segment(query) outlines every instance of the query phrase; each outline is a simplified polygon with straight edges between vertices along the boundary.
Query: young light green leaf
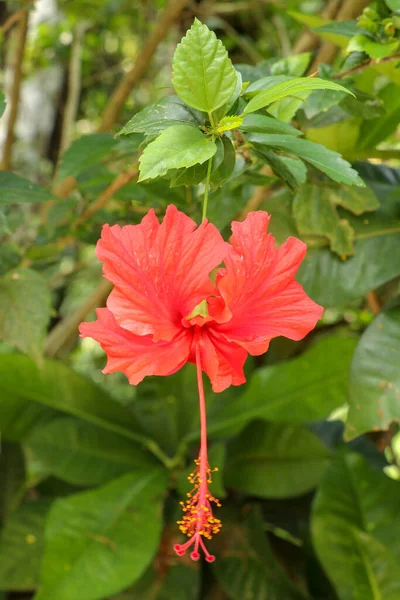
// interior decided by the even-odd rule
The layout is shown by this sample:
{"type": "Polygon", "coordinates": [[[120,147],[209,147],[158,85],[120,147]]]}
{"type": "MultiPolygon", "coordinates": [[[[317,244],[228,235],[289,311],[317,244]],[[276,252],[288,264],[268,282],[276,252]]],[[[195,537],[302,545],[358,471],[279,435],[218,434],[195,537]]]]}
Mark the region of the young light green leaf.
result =
{"type": "Polygon", "coordinates": [[[328,89],[342,91],[352,95],[354,94],[342,86],[330,81],[317,78],[295,78],[288,81],[284,81],[275,85],[269,87],[267,90],[261,91],[253,98],[249,102],[244,111],[245,114],[254,112],[276,101],[289,96],[294,96],[299,93],[311,90],[320,89],[328,89]]]}
{"type": "Polygon", "coordinates": [[[158,468],[137,473],[125,475],[98,489],[57,500],[50,511],[45,534],[45,550],[42,565],[43,586],[35,598],[41,600],[99,600],[118,592],[134,582],[144,571],[149,564],[157,548],[162,527],[161,508],[167,481],[166,473],[158,468]]]}
{"type": "Polygon", "coordinates": [[[188,105],[199,110],[210,113],[229,101],[235,90],[237,83],[237,77],[236,72],[221,41],[217,39],[215,33],[210,30],[196,18],[191,28],[176,49],[173,60],[173,77],[172,82],[178,96],[188,105]]]}
{"type": "Polygon", "coordinates": [[[15,204],[38,203],[45,202],[51,199],[52,195],[45,189],[37,185],[26,179],[9,172],[0,171],[0,204],[15,204]]]}
{"type": "Polygon", "coordinates": [[[18,348],[22,351],[37,357],[41,354],[47,324],[50,318],[51,302],[51,294],[43,277],[38,273],[30,269],[21,268],[13,270],[0,279],[0,338],[9,344],[18,348]]]}
{"type": "Polygon", "coordinates": [[[243,121],[243,117],[236,115],[226,116],[221,119],[216,128],[216,132],[222,133],[230,130],[239,128],[243,121]]]}
{"type": "Polygon", "coordinates": [[[270,134],[253,134],[248,138],[255,146],[279,148],[283,149],[299,157],[308,162],[326,174],[335,181],[353,185],[364,186],[365,184],[350,164],[337,153],[321,145],[310,141],[289,136],[270,134]]]}
{"type": "Polygon", "coordinates": [[[217,150],[216,144],[208,139],[200,130],[188,125],[176,125],[166,129],[152,142],[146,147],[140,158],[140,174],[139,181],[143,181],[147,179],[151,179],[165,175],[171,169],[187,168],[197,164],[202,164],[214,155],[217,150]]]}
{"type": "Polygon", "coordinates": [[[204,123],[205,119],[201,112],[195,110],[187,106],[175,95],[172,95],[161,99],[153,105],[147,107],[138,113],[119,131],[118,136],[127,135],[134,133],[143,133],[147,135],[158,133],[167,128],[174,125],[191,125],[198,127],[204,123]]]}

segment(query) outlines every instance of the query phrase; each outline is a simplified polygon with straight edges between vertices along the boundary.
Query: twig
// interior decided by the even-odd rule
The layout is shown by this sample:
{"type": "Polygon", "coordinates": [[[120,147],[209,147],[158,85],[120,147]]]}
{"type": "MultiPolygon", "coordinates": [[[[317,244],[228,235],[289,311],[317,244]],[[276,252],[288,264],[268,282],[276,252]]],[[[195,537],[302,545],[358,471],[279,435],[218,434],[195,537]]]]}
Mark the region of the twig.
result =
{"type": "Polygon", "coordinates": [[[381,310],[381,303],[375,291],[371,291],[367,293],[366,297],[367,305],[369,309],[372,313],[373,315],[377,315],[381,310]]]}
{"type": "Polygon", "coordinates": [[[14,131],[17,119],[19,106],[21,81],[22,77],[22,67],[28,28],[28,10],[23,8],[23,13],[19,18],[19,22],[18,29],[16,33],[17,39],[17,45],[15,57],[15,62],[13,66],[14,78],[11,93],[11,106],[8,123],[6,140],[5,140],[3,156],[1,166],[2,170],[9,170],[12,162],[12,147],[14,139],[14,131]]]}
{"type": "Polygon", "coordinates": [[[86,209],[75,223],[75,228],[91,217],[97,212],[106,206],[108,202],[117,191],[129,183],[130,181],[138,176],[138,169],[132,167],[119,173],[115,179],[111,183],[100,195],[95,202],[88,207],[86,209]]]}
{"type": "MultiPolygon", "coordinates": [[[[111,96],[110,100],[103,114],[98,132],[102,132],[109,131],[117,120],[125,102],[134,87],[142,78],[156,50],[158,45],[166,36],[170,27],[178,17],[188,0],[169,0],[168,5],[161,14],[160,18],[138,57],[134,66],[125,76],[121,81],[111,96]]],[[[55,186],[54,192],[58,197],[65,198],[76,188],[77,184],[75,177],[68,177],[55,186]]]]}
{"type": "Polygon", "coordinates": [[[77,334],[77,329],[79,325],[87,316],[91,311],[100,306],[103,306],[112,288],[112,284],[107,280],[103,279],[99,284],[86,299],[81,306],[76,309],[73,313],[58,323],[48,335],[45,345],[45,352],[48,357],[53,357],[57,356],[63,347],[72,337],[74,340],[77,334]]]}
{"type": "Polygon", "coordinates": [[[114,91],[104,112],[98,129],[100,132],[109,131],[118,119],[124,104],[133,88],[143,76],[159,44],[166,36],[171,26],[178,17],[186,4],[188,0],[170,0],[162,13],[152,32],[142,50],[136,60],[135,65],[124,77],[114,91]]]}
{"type": "Polygon", "coordinates": [[[69,64],[68,85],[68,95],[66,103],[62,127],[59,156],[67,149],[71,142],[72,129],[77,113],[79,103],[81,84],[81,57],[82,45],[85,33],[88,26],[88,22],[78,22],[75,27],[74,36],[71,48],[71,52],[69,64]]]}
{"type": "Polygon", "coordinates": [[[396,55],[386,57],[379,60],[371,59],[346,71],[339,73],[334,76],[334,79],[341,79],[360,71],[368,67],[378,65],[396,60],[400,60],[400,54],[394,54],[396,55]]]}

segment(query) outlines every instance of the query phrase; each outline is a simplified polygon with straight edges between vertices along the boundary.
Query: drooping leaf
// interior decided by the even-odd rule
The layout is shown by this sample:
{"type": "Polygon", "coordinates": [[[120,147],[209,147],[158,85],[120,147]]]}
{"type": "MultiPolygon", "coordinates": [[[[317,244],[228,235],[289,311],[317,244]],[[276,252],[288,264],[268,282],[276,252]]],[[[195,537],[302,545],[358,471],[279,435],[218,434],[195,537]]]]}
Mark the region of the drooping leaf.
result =
{"type": "Polygon", "coordinates": [[[230,139],[224,135],[221,139],[223,146],[224,157],[219,166],[212,172],[211,177],[211,185],[213,190],[214,190],[224,184],[231,176],[234,170],[236,161],[236,157],[235,150],[230,139]]]}
{"type": "Polygon", "coordinates": [[[166,487],[166,473],[157,469],[145,472],[125,475],[95,491],[85,492],[57,500],[50,511],[45,532],[45,548],[42,565],[42,576],[43,586],[34,600],[98,600],[122,590],[139,578],[149,564],[157,548],[162,526],[160,511],[166,487]]]}
{"type": "Polygon", "coordinates": [[[265,115],[257,114],[247,114],[239,128],[240,130],[251,133],[277,133],[281,134],[299,136],[303,135],[302,131],[297,129],[286,123],[265,115]]]}
{"type": "Polygon", "coordinates": [[[66,417],[61,417],[34,429],[25,442],[26,446],[33,452],[34,457],[39,459],[42,464],[49,472],[62,480],[75,485],[84,485],[89,486],[105,483],[110,480],[131,471],[151,469],[158,465],[157,460],[140,446],[125,437],[77,419],[66,417]]]}
{"type": "Polygon", "coordinates": [[[263,91],[261,91],[253,98],[249,102],[244,111],[245,115],[254,112],[276,101],[289,96],[295,96],[300,93],[318,89],[328,89],[340,91],[351,94],[353,93],[342,86],[330,81],[317,78],[294,78],[288,81],[283,81],[274,85],[263,91]]]}
{"type": "Polygon", "coordinates": [[[287,135],[269,134],[250,134],[249,139],[256,147],[273,148],[279,148],[297,156],[308,162],[326,174],[335,181],[353,185],[363,186],[365,185],[357,173],[348,162],[343,159],[338,153],[334,152],[319,144],[287,135]]]}
{"type": "Polygon", "coordinates": [[[135,421],[128,410],[119,404],[100,388],[74,371],[66,365],[51,359],[44,360],[41,368],[29,357],[21,355],[2,355],[0,363],[0,397],[9,394],[56,409],[132,439],[146,444],[148,440],[144,435],[138,433],[135,421]]]}
{"type": "Polygon", "coordinates": [[[213,565],[213,571],[222,588],[232,600],[241,600],[253,598],[260,600],[307,600],[308,596],[295,586],[273,554],[265,532],[265,524],[258,507],[253,505],[244,519],[237,510],[237,514],[223,516],[224,526],[221,532],[215,540],[215,552],[217,559],[213,565]]]}
{"type": "Polygon", "coordinates": [[[166,174],[171,169],[187,168],[197,164],[201,164],[213,157],[217,150],[216,144],[210,140],[198,129],[191,126],[183,125],[175,125],[165,130],[152,142],[146,147],[140,158],[140,174],[139,181],[156,178],[166,174]]]}
{"type": "Polygon", "coordinates": [[[355,352],[351,368],[350,391],[350,408],[346,428],[346,436],[351,439],[370,430],[387,430],[392,420],[400,421],[400,376],[398,359],[400,351],[400,308],[393,308],[378,315],[362,336],[355,352]]]}
{"type": "Polygon", "coordinates": [[[172,82],[178,96],[188,105],[201,111],[211,113],[229,101],[236,88],[237,80],[236,72],[221,41],[217,39],[214,32],[210,30],[196,18],[194,23],[175,51],[173,59],[173,77],[172,82]]]}
{"type": "Polygon", "coordinates": [[[97,133],[82,137],[72,143],[62,156],[58,173],[58,179],[61,180],[70,176],[75,176],[87,169],[95,165],[112,152],[119,142],[111,134],[101,133],[97,133]]]}
{"type": "Polygon", "coordinates": [[[393,219],[380,216],[374,212],[366,218],[362,216],[358,218],[350,216],[348,220],[355,233],[354,241],[355,255],[343,261],[328,249],[322,248],[309,248],[305,259],[300,267],[297,278],[307,293],[315,301],[326,307],[343,305],[364,295],[369,291],[389,281],[400,274],[400,261],[395,259],[397,255],[400,242],[400,222],[393,219]]]}
{"type": "Polygon", "coordinates": [[[363,188],[350,186],[340,185],[342,186],[327,186],[326,188],[329,193],[330,199],[332,203],[338,206],[341,206],[356,215],[360,215],[365,212],[376,210],[380,204],[373,191],[367,187],[363,188]]]}
{"type": "Polygon", "coordinates": [[[263,159],[271,168],[274,174],[280,178],[293,190],[295,190],[306,181],[307,174],[307,169],[304,163],[300,159],[278,155],[277,153],[264,147],[259,146],[255,146],[255,153],[263,159]]]}
{"type": "Polygon", "coordinates": [[[392,133],[397,129],[400,118],[400,100],[398,92],[399,84],[391,83],[381,90],[378,97],[383,101],[384,114],[379,115],[374,119],[370,119],[361,126],[359,142],[357,150],[373,148],[383,141],[392,133]]]}
{"type": "Polygon", "coordinates": [[[228,488],[232,488],[250,495],[254,495],[264,498],[290,498],[306,493],[316,486],[330,461],[330,452],[311,431],[302,425],[274,424],[257,421],[248,425],[238,437],[229,442],[227,450],[227,457],[224,472],[224,481],[228,488]]]}
{"type": "Polygon", "coordinates": [[[339,454],[326,473],[315,498],[312,516],[312,531],[314,544],[318,557],[336,589],[341,600],[378,600],[396,600],[400,594],[400,577],[398,569],[394,567],[398,562],[400,554],[400,545],[397,533],[400,523],[398,507],[400,500],[400,483],[391,480],[383,473],[369,466],[359,454],[343,454],[339,454]]]}
{"type": "Polygon", "coordinates": [[[305,352],[294,359],[258,369],[253,374],[242,393],[235,398],[219,396],[217,401],[210,405],[208,420],[210,437],[241,430],[252,419],[263,419],[276,422],[286,422],[298,424],[326,419],[330,413],[347,402],[347,394],[350,365],[357,339],[339,336],[327,336],[314,344],[305,352]]]}
{"type": "Polygon", "coordinates": [[[0,535],[0,590],[16,591],[35,590],[40,584],[40,570],[43,548],[43,540],[45,519],[51,504],[50,500],[38,500],[23,504],[7,522],[0,535]]]}
{"type": "Polygon", "coordinates": [[[38,272],[24,268],[19,268],[7,273],[0,281],[0,338],[10,345],[37,357],[41,353],[48,322],[50,318],[51,302],[51,296],[45,279],[38,272]]]}
{"type": "Polygon", "coordinates": [[[0,204],[14,204],[37,203],[45,202],[51,199],[52,195],[45,189],[24,178],[18,176],[13,173],[2,171],[0,171],[0,204]]]}
{"type": "Polygon", "coordinates": [[[132,133],[143,133],[147,135],[156,134],[169,127],[175,125],[190,125],[197,127],[204,124],[205,119],[201,112],[187,106],[180,98],[175,95],[171,95],[163,98],[134,115],[132,119],[119,131],[118,135],[128,135],[132,133]]]}

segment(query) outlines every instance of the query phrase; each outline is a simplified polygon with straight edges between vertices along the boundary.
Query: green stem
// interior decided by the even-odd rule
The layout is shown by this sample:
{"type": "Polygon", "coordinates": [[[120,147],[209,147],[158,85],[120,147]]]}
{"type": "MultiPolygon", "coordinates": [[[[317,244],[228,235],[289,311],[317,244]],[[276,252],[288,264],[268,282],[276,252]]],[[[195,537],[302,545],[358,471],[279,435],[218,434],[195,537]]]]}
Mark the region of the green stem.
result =
{"type": "Polygon", "coordinates": [[[205,184],[205,189],[203,201],[203,206],[202,221],[204,221],[206,217],[207,211],[208,199],[210,183],[211,173],[211,169],[212,165],[213,157],[211,157],[208,162],[206,179],[205,184]]]}

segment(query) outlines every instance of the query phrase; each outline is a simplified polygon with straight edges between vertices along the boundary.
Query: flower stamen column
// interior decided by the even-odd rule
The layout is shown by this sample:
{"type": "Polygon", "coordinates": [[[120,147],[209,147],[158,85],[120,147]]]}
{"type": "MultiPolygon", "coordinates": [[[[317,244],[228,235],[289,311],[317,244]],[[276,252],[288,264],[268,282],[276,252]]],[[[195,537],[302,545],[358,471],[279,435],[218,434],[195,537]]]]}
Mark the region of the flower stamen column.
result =
{"type": "Polygon", "coordinates": [[[181,503],[184,515],[182,520],[178,522],[180,530],[190,538],[185,544],[176,544],[173,549],[180,557],[193,546],[190,556],[195,561],[200,559],[199,547],[201,548],[208,562],[214,562],[215,556],[209,553],[204,543],[203,538],[209,539],[221,529],[221,521],[213,516],[212,503],[221,506],[218,499],[210,493],[208,486],[211,482],[211,470],[208,461],[206,416],[206,406],[204,392],[199,343],[198,344],[198,330],[195,336],[197,378],[198,382],[200,417],[201,436],[199,458],[195,461],[196,467],[188,478],[193,485],[192,491],[187,494],[188,500],[181,503]]]}

